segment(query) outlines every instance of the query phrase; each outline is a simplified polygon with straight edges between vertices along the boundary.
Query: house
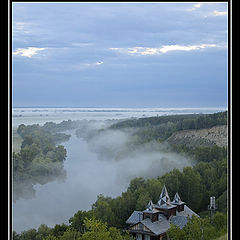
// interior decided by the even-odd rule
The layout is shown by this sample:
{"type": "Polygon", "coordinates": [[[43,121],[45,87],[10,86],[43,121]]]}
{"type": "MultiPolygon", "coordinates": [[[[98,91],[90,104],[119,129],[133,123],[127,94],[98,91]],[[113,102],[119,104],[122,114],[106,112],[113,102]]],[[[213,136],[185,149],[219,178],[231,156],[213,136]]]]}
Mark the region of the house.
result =
{"type": "Polygon", "coordinates": [[[189,216],[190,218],[194,215],[200,217],[186,205],[185,202],[181,201],[180,197],[178,193],[175,194],[173,201],[170,201],[170,199],[165,185],[164,185],[158,202],[155,204],[150,200],[145,211],[134,211],[131,215],[127,220],[126,223],[130,225],[129,229],[128,229],[131,234],[138,240],[163,240],[168,239],[167,234],[168,229],[170,228],[170,224],[173,224],[181,228],[183,228],[187,222],[189,216]]]}

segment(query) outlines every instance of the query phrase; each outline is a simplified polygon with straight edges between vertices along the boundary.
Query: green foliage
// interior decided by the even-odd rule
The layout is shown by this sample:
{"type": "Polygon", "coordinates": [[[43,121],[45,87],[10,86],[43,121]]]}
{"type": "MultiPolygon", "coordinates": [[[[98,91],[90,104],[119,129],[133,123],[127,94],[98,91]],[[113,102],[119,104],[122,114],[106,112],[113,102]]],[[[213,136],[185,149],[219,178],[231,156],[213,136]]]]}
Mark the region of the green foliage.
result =
{"type": "Polygon", "coordinates": [[[178,227],[172,224],[171,225],[171,226],[169,230],[168,231],[168,235],[170,239],[171,240],[184,240],[186,239],[186,235],[185,231],[184,231],[178,227]]]}
{"type": "Polygon", "coordinates": [[[202,240],[203,239],[209,240],[214,239],[214,238],[216,235],[216,231],[213,226],[212,227],[208,218],[199,218],[195,216],[193,216],[192,219],[189,219],[187,224],[184,226],[183,231],[184,231],[186,235],[186,239],[202,240]]]}
{"type": "Polygon", "coordinates": [[[56,224],[51,230],[50,235],[54,236],[58,238],[62,236],[63,236],[64,232],[68,230],[68,226],[65,224],[56,224]]]}
{"type": "Polygon", "coordinates": [[[87,230],[82,236],[82,240],[96,240],[100,239],[105,240],[111,240],[110,233],[111,232],[107,231],[107,225],[98,220],[94,219],[85,219],[84,222],[85,227],[86,225],[86,230],[87,230]]]}
{"type": "Polygon", "coordinates": [[[52,235],[50,235],[45,238],[42,240],[60,240],[58,238],[52,235]]]}
{"type": "Polygon", "coordinates": [[[82,235],[81,240],[100,240],[98,239],[105,240],[133,240],[133,238],[127,234],[121,234],[120,230],[114,227],[107,228],[107,225],[98,220],[93,218],[94,219],[85,219],[84,222],[86,228],[86,232],[82,235]]]}
{"type": "Polygon", "coordinates": [[[15,240],[20,240],[20,234],[16,234],[18,233],[15,231],[13,231],[12,234],[12,239],[15,240]]]}
{"type": "Polygon", "coordinates": [[[227,211],[227,190],[225,191],[216,199],[216,203],[218,208],[218,211],[220,211],[224,213],[228,212],[227,211]]]}
{"type": "Polygon", "coordinates": [[[136,210],[141,210],[146,208],[146,206],[150,199],[149,193],[147,192],[143,189],[142,190],[141,188],[140,193],[137,199],[136,206],[136,210]]]}
{"type": "Polygon", "coordinates": [[[217,213],[213,216],[213,219],[212,223],[215,228],[219,233],[219,236],[223,234],[227,231],[227,215],[223,213],[219,212],[215,212],[217,213]]]}
{"type": "Polygon", "coordinates": [[[58,123],[50,122],[46,122],[42,127],[43,130],[53,133],[62,132],[62,131],[71,130],[77,128],[78,124],[78,121],[67,120],[66,122],[65,120],[63,121],[62,122],[57,124],[58,123]]]}
{"type": "Polygon", "coordinates": [[[182,130],[193,129],[211,128],[211,127],[219,125],[227,125],[227,111],[222,112],[211,114],[194,114],[174,115],[155,117],[153,117],[134,119],[122,121],[114,124],[109,128],[112,129],[137,128],[138,130],[132,134],[135,138],[135,142],[139,144],[151,141],[153,140],[160,141],[164,140],[171,136],[174,132],[182,130]]]}
{"type": "Polygon", "coordinates": [[[168,234],[171,240],[179,240],[183,239],[190,240],[194,239],[195,240],[210,240],[215,239],[227,232],[226,225],[226,215],[218,212],[214,215],[213,219],[213,223],[211,224],[209,217],[201,218],[194,216],[190,219],[189,217],[188,222],[182,229],[181,229],[175,226],[176,225],[171,225],[170,230],[169,228],[168,234]]]}
{"type": "Polygon", "coordinates": [[[36,240],[41,240],[48,237],[51,232],[51,228],[50,228],[46,225],[45,224],[41,224],[38,229],[37,233],[36,240]]]}
{"type": "Polygon", "coordinates": [[[28,229],[30,230],[23,231],[20,236],[20,240],[37,240],[37,233],[36,229],[28,229]]]}
{"type": "Polygon", "coordinates": [[[80,238],[81,235],[78,231],[70,229],[67,229],[63,234],[63,235],[59,237],[59,240],[81,240],[81,236],[80,238]]]}
{"type": "Polygon", "coordinates": [[[13,152],[13,171],[14,191],[14,201],[20,197],[25,197],[24,192],[28,191],[34,193],[34,191],[30,191],[25,186],[32,188],[31,184],[32,185],[38,183],[43,184],[55,179],[60,176],[64,177],[65,173],[63,169],[63,162],[66,158],[66,149],[61,145],[56,146],[55,143],[56,141],[60,141],[68,139],[70,135],[59,133],[52,134],[51,132],[44,130],[44,127],[41,127],[37,124],[25,126],[24,124],[20,124],[17,130],[18,133],[23,139],[20,151],[17,153],[13,152]],[[28,184],[26,185],[26,181],[28,184]]]}
{"type": "Polygon", "coordinates": [[[216,145],[210,146],[197,146],[193,147],[187,146],[183,144],[179,144],[175,145],[173,144],[170,149],[178,153],[186,155],[190,157],[196,161],[197,162],[208,162],[215,161],[213,160],[219,161],[227,157],[227,149],[223,147],[220,147],[216,145]]]}
{"type": "Polygon", "coordinates": [[[74,216],[69,219],[70,226],[71,228],[76,230],[80,232],[81,233],[83,233],[85,229],[84,224],[84,220],[87,218],[93,218],[94,216],[93,211],[81,211],[79,210],[78,212],[74,214],[74,216]]]}

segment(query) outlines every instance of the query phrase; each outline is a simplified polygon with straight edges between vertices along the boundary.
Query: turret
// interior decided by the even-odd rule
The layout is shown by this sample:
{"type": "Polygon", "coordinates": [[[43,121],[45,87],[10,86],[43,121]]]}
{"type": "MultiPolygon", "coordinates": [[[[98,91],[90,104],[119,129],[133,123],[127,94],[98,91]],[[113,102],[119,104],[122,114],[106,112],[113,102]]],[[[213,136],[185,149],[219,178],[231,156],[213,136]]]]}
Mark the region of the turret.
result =
{"type": "Polygon", "coordinates": [[[156,209],[154,209],[154,205],[152,201],[150,200],[147,206],[146,210],[143,211],[143,220],[147,218],[151,219],[152,222],[158,221],[158,217],[159,211],[156,209]]]}
{"type": "Polygon", "coordinates": [[[165,215],[168,219],[171,215],[176,215],[176,209],[177,207],[171,203],[170,198],[167,191],[166,186],[164,185],[158,202],[155,206],[155,208],[165,215]]]}
{"type": "Polygon", "coordinates": [[[184,211],[184,208],[185,202],[181,201],[180,197],[178,193],[179,192],[177,192],[174,197],[173,202],[172,200],[172,204],[177,206],[177,211],[179,212],[184,211]]]}

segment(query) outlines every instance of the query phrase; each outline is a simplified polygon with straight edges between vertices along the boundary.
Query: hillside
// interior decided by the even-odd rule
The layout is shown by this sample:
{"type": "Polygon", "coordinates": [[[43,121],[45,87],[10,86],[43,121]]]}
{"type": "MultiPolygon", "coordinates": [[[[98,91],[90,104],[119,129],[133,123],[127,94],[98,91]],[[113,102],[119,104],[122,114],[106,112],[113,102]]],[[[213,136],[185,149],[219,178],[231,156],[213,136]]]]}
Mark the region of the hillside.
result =
{"type": "Polygon", "coordinates": [[[228,143],[227,134],[227,125],[223,125],[219,126],[215,126],[211,128],[200,129],[192,130],[186,130],[178,131],[172,134],[166,141],[171,144],[184,144],[188,146],[195,146],[199,145],[204,146],[211,146],[216,144],[217,146],[222,147],[227,147],[227,141],[228,143]]]}

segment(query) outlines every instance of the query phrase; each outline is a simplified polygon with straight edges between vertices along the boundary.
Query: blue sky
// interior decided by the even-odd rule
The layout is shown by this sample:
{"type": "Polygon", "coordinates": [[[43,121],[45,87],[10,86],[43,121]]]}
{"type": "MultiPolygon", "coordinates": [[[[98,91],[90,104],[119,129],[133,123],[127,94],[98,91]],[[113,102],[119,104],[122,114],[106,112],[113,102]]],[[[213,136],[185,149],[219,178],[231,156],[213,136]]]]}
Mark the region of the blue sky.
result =
{"type": "Polygon", "coordinates": [[[227,3],[203,3],[199,2],[181,3],[95,3],[16,3],[12,4],[12,69],[13,73],[12,84],[12,94],[13,106],[102,107],[227,107],[228,69],[228,15],[227,3]]]}

